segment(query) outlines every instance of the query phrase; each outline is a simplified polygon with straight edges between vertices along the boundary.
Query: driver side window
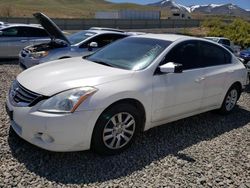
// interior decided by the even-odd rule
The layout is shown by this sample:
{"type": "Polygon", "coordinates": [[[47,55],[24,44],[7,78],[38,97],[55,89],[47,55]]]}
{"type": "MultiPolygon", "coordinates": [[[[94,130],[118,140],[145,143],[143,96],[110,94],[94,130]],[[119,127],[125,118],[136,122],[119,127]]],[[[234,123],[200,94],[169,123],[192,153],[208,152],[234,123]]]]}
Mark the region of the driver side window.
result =
{"type": "Polygon", "coordinates": [[[98,44],[98,48],[101,48],[113,42],[114,41],[125,37],[125,35],[113,34],[102,34],[104,35],[100,35],[93,38],[88,41],[80,46],[80,48],[88,48],[89,44],[92,42],[96,42],[98,44]]]}
{"type": "Polygon", "coordinates": [[[195,68],[199,68],[199,53],[198,42],[196,41],[188,41],[180,44],[175,47],[167,54],[163,63],[172,62],[183,65],[183,70],[193,69],[195,68]]]}

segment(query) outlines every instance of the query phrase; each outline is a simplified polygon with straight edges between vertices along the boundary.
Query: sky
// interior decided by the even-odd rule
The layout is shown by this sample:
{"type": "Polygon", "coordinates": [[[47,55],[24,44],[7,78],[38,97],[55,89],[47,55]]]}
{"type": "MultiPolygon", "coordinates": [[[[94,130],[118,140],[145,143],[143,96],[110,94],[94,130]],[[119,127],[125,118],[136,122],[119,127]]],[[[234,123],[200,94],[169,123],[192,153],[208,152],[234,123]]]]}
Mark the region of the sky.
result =
{"type": "MultiPolygon", "coordinates": [[[[235,4],[242,8],[246,9],[250,9],[250,0],[175,0],[175,2],[186,6],[195,5],[212,4],[223,4],[230,3],[235,4]]],[[[108,1],[120,3],[123,2],[128,2],[132,3],[145,4],[158,2],[161,0],[110,0],[108,1]]]]}

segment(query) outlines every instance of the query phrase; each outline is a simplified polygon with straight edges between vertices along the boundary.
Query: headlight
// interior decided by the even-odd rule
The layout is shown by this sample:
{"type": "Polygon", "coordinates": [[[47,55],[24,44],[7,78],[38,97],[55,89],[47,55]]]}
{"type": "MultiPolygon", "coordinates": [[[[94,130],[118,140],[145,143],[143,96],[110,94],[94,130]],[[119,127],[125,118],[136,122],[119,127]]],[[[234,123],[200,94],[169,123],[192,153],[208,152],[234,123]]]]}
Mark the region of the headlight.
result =
{"type": "Polygon", "coordinates": [[[40,106],[39,111],[45,112],[56,113],[72,113],[77,109],[80,104],[86,100],[86,99],[97,91],[97,89],[93,87],[85,87],[81,88],[78,88],[62,92],[48,99],[40,106]]]}
{"type": "Polygon", "coordinates": [[[36,52],[29,54],[29,56],[36,59],[39,58],[45,57],[50,53],[47,51],[39,51],[41,52],[36,52]]]}

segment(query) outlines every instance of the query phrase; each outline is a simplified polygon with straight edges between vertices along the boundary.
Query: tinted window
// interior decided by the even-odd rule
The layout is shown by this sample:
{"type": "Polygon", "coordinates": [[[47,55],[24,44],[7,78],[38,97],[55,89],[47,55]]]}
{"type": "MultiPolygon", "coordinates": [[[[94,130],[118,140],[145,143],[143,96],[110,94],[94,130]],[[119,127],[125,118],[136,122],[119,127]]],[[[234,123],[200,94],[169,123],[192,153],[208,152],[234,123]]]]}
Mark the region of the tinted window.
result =
{"type": "Polygon", "coordinates": [[[99,51],[95,53],[88,58],[89,60],[94,62],[103,64],[107,64],[111,66],[129,70],[139,70],[143,69],[151,64],[155,58],[165,50],[171,43],[170,41],[159,40],[155,39],[129,37],[122,40],[113,43],[99,51]]]}
{"type": "Polygon", "coordinates": [[[226,39],[221,39],[220,38],[219,43],[225,45],[230,46],[230,41],[226,39]]]}
{"type": "Polygon", "coordinates": [[[30,28],[26,27],[28,28],[22,28],[25,29],[26,36],[29,37],[48,37],[48,36],[47,32],[43,29],[37,28],[30,28]]]}
{"type": "Polygon", "coordinates": [[[180,64],[182,64],[184,70],[196,68],[200,67],[199,62],[199,55],[198,42],[196,41],[187,41],[189,42],[184,42],[178,45],[171,50],[167,55],[163,63],[172,62],[180,64]]]}
{"type": "Polygon", "coordinates": [[[99,48],[101,48],[119,39],[126,37],[126,35],[114,34],[101,34],[103,35],[99,35],[95,37],[94,37],[81,46],[81,48],[87,48],[91,42],[95,42],[97,43],[99,48]]]}
{"type": "Polygon", "coordinates": [[[227,64],[231,62],[231,54],[222,48],[216,45],[209,43],[205,42],[201,42],[200,44],[201,56],[201,63],[203,67],[212,66],[227,64]]]}
{"type": "Polygon", "coordinates": [[[17,28],[13,28],[15,27],[11,28],[3,29],[2,32],[3,32],[1,36],[8,37],[17,37],[18,33],[18,32],[17,28]]]}
{"type": "Polygon", "coordinates": [[[97,34],[93,32],[84,31],[80,31],[80,32],[75,33],[69,36],[68,37],[69,40],[72,45],[73,43],[73,45],[83,41],[89,38],[90,37],[94,36],[95,35],[97,34]]]}
{"type": "Polygon", "coordinates": [[[9,37],[48,37],[48,35],[45,30],[39,28],[23,27],[10,27],[12,28],[7,28],[2,30],[3,32],[2,36],[9,37]]]}

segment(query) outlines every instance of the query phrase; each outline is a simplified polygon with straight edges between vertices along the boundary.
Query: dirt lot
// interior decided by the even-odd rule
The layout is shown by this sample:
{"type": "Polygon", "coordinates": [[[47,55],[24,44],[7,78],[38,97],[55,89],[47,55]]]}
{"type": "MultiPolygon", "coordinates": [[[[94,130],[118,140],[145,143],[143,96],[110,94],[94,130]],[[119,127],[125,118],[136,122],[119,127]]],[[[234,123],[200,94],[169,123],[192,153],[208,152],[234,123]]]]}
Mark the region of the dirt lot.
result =
{"type": "Polygon", "coordinates": [[[10,123],[4,108],[5,99],[10,83],[20,71],[18,65],[10,65],[3,62],[0,66],[0,187],[79,187],[83,186],[96,187],[210,187],[233,187],[250,188],[250,87],[243,93],[236,109],[231,115],[223,116],[210,112],[182,120],[149,130],[138,137],[132,147],[120,155],[106,157],[97,155],[90,151],[67,153],[56,153],[45,151],[34,146],[19,138],[14,132],[9,130],[10,123]]]}

